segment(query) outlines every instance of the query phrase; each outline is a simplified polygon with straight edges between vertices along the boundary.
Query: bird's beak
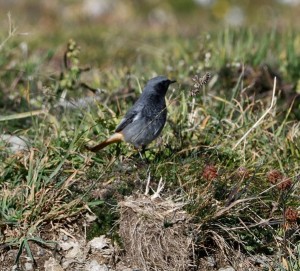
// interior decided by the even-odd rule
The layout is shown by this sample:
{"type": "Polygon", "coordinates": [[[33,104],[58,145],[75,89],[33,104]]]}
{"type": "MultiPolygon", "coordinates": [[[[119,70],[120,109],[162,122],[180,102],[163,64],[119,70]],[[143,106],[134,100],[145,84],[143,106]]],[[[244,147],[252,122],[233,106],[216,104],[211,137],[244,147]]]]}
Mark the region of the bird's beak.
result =
{"type": "Polygon", "coordinates": [[[178,81],[175,80],[169,80],[170,83],[168,84],[172,84],[178,81]]]}

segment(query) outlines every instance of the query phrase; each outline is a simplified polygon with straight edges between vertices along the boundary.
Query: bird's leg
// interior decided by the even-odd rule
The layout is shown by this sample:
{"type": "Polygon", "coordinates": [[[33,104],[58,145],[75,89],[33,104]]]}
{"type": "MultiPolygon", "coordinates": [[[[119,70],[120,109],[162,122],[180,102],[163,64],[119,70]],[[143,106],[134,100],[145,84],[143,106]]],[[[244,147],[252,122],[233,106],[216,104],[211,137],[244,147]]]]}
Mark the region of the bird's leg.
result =
{"type": "Polygon", "coordinates": [[[141,150],[142,154],[145,154],[146,150],[146,146],[142,146],[141,150]]]}
{"type": "Polygon", "coordinates": [[[145,154],[145,147],[143,146],[136,149],[138,150],[138,151],[141,159],[144,160],[144,156],[146,159],[145,154]]]}
{"type": "Polygon", "coordinates": [[[146,150],[146,146],[141,146],[143,147],[137,148],[137,149],[139,153],[141,160],[147,163],[149,163],[149,162],[145,154],[146,150]]]}
{"type": "Polygon", "coordinates": [[[138,150],[141,160],[145,160],[143,158],[142,152],[139,150],[138,150]]]}

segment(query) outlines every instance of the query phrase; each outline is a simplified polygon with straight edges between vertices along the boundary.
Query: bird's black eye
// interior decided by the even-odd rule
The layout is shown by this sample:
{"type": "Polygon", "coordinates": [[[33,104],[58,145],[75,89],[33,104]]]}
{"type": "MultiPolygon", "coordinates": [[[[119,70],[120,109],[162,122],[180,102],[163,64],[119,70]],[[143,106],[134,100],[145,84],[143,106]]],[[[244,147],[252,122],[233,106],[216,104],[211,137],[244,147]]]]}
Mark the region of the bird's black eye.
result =
{"type": "Polygon", "coordinates": [[[162,83],[161,81],[158,85],[160,89],[165,88],[165,84],[163,80],[162,83]]]}
{"type": "Polygon", "coordinates": [[[170,83],[169,84],[169,80],[166,80],[162,82],[162,84],[164,87],[168,87],[170,83]]]}

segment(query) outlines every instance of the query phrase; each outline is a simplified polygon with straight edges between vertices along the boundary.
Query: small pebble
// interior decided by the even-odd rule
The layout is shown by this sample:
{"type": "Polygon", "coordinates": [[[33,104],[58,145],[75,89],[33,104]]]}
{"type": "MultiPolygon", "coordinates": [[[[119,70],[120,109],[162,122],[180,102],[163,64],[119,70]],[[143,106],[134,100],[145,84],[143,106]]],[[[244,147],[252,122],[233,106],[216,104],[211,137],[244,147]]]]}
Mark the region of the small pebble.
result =
{"type": "Polygon", "coordinates": [[[234,271],[236,270],[232,267],[230,266],[226,266],[228,267],[221,268],[217,271],[234,271]]]}
{"type": "Polygon", "coordinates": [[[33,264],[28,262],[26,262],[25,265],[25,270],[29,271],[32,270],[33,270],[33,264]]]}

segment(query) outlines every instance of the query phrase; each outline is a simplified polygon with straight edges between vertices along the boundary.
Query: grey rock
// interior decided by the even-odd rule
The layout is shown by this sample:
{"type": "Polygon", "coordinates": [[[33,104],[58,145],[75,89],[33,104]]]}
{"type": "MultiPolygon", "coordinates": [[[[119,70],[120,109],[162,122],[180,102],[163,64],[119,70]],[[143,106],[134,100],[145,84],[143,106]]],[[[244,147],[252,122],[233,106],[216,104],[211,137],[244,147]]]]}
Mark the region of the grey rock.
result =
{"type": "Polygon", "coordinates": [[[109,271],[108,267],[105,265],[101,265],[95,260],[93,260],[87,264],[86,265],[85,270],[88,271],[109,271]]]}
{"type": "Polygon", "coordinates": [[[88,244],[91,248],[97,250],[101,250],[105,248],[108,248],[109,246],[109,240],[104,236],[106,235],[101,235],[103,236],[97,237],[91,240],[88,244]]]}
{"type": "Polygon", "coordinates": [[[32,270],[33,270],[33,264],[29,262],[26,262],[25,265],[25,270],[29,271],[32,270]]]}
{"type": "Polygon", "coordinates": [[[234,268],[230,266],[225,266],[227,267],[221,268],[217,271],[235,271],[235,269],[234,268]]]}
{"type": "Polygon", "coordinates": [[[51,258],[48,259],[44,264],[45,271],[64,271],[62,267],[60,265],[55,259],[51,257],[51,258]]]}
{"type": "Polygon", "coordinates": [[[4,142],[10,150],[11,151],[15,153],[16,152],[24,150],[28,150],[28,140],[26,137],[22,136],[17,136],[5,134],[1,134],[3,135],[0,135],[0,141],[4,142]]]}

